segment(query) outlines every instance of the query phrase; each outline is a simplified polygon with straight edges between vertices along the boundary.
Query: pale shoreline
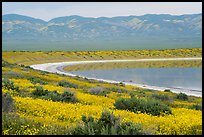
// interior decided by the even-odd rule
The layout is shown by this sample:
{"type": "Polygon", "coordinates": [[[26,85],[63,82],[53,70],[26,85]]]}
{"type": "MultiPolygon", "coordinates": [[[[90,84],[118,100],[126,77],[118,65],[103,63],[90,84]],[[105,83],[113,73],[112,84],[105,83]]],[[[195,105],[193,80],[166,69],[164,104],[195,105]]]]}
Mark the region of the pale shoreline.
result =
{"type": "MultiPolygon", "coordinates": [[[[62,74],[70,76],[79,76],[85,78],[85,77],[83,76],[72,74],[65,71],[62,69],[66,66],[80,64],[93,63],[97,63],[116,62],[120,62],[137,61],[160,61],[177,60],[202,60],[202,57],[198,57],[196,58],[160,58],[142,59],[138,59],[120,60],[100,60],[82,61],[74,61],[66,62],[48,63],[40,64],[30,65],[31,68],[43,71],[54,73],[62,74]]],[[[200,93],[198,90],[198,92],[191,90],[179,89],[175,88],[161,87],[146,85],[142,84],[138,84],[129,82],[121,82],[124,83],[126,85],[130,85],[139,87],[149,89],[164,91],[166,89],[168,89],[175,93],[179,93],[182,92],[188,95],[199,96],[197,97],[202,97],[202,90],[200,93]]],[[[89,77],[86,77],[86,78],[101,81],[111,83],[119,83],[122,81],[117,81],[102,79],[93,78],[89,77]]]]}

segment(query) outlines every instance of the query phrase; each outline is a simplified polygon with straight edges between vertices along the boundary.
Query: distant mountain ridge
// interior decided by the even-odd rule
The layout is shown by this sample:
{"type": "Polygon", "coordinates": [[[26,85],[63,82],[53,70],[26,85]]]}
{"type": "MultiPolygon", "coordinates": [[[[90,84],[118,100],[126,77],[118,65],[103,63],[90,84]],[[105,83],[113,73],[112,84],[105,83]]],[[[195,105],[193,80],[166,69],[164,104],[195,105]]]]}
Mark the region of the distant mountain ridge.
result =
{"type": "Polygon", "coordinates": [[[17,50],[21,50],[25,47],[25,50],[29,49],[29,45],[35,46],[31,48],[37,50],[39,45],[45,49],[50,47],[45,45],[50,43],[54,45],[58,44],[58,50],[63,49],[71,50],[74,48],[78,48],[82,47],[86,49],[94,49],[112,49],[117,48],[117,43],[121,49],[126,48],[130,49],[145,48],[151,48],[152,45],[158,45],[158,47],[162,47],[162,45],[166,48],[172,46],[177,47],[181,46],[182,47],[200,47],[202,39],[202,13],[199,14],[183,15],[155,14],[148,14],[141,16],[134,16],[102,17],[95,18],[78,16],[77,15],[60,17],[54,18],[48,21],[43,20],[21,15],[15,14],[8,14],[2,16],[2,27],[3,49],[8,50],[14,46],[17,50]],[[24,44],[23,48],[19,47],[24,44]]]}

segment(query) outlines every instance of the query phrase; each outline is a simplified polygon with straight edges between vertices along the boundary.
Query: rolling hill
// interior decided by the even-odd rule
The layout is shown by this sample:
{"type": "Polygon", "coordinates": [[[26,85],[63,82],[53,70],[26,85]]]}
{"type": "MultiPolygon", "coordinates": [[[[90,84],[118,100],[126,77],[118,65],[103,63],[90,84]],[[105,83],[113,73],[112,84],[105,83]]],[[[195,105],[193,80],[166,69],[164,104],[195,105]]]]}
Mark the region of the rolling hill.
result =
{"type": "Polygon", "coordinates": [[[141,16],[121,16],[109,18],[105,17],[93,18],[78,16],[77,15],[54,18],[47,22],[40,19],[14,14],[2,15],[2,32],[3,44],[2,48],[4,51],[11,50],[73,50],[107,50],[140,49],[156,49],[177,48],[202,47],[202,14],[180,15],[178,16],[166,14],[148,14],[141,16]]]}

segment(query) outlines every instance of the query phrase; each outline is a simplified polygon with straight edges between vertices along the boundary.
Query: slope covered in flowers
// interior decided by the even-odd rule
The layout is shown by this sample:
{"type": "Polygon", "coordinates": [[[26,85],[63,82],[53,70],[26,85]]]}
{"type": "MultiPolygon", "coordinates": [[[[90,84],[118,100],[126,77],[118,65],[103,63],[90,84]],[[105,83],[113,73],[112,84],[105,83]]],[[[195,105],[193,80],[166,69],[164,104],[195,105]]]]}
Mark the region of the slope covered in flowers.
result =
{"type": "MultiPolygon", "coordinates": [[[[202,109],[193,106],[202,106],[202,98],[198,97],[190,96],[185,100],[178,99],[176,93],[169,92],[149,90],[121,84],[113,84],[80,78],[81,77],[71,77],[34,70],[24,65],[42,62],[47,62],[50,60],[47,60],[50,56],[51,62],[58,59],[53,57],[60,57],[58,61],[65,59],[70,59],[77,60],[90,55],[99,56],[105,58],[111,55],[115,56],[136,55],[148,55],[151,53],[151,55],[163,53],[164,51],[110,51],[112,52],[104,51],[102,52],[91,52],[91,54],[84,52],[79,52],[75,53],[69,52],[3,52],[2,69],[2,93],[11,95],[15,103],[16,111],[8,112],[2,112],[3,120],[2,134],[68,134],[68,129],[84,124],[82,120],[82,116],[92,116],[95,121],[99,120],[103,111],[108,111],[121,119],[121,123],[130,122],[142,124],[141,125],[146,134],[179,135],[202,134],[202,109]],[[147,113],[135,112],[128,110],[116,109],[115,102],[121,98],[138,98],[148,100],[155,99],[171,108],[172,114],[164,114],[156,116],[147,113]],[[57,92],[60,96],[65,91],[71,91],[77,99],[77,102],[63,102],[45,98],[46,95],[42,96],[33,96],[33,92],[39,86],[43,88],[48,94],[57,92]],[[76,86],[60,86],[59,81],[66,81],[76,86]],[[100,94],[97,92],[89,92],[94,91],[92,87],[98,87],[106,92],[100,94]],[[40,61],[41,57],[45,60],[40,61]],[[40,56],[34,56],[38,54],[40,56]]],[[[184,57],[195,56],[202,56],[201,49],[179,49],[181,50],[171,51],[165,51],[165,55],[169,57],[173,56],[173,52],[177,56],[184,55],[184,57]],[[194,51],[191,54],[190,51],[194,51]]]]}

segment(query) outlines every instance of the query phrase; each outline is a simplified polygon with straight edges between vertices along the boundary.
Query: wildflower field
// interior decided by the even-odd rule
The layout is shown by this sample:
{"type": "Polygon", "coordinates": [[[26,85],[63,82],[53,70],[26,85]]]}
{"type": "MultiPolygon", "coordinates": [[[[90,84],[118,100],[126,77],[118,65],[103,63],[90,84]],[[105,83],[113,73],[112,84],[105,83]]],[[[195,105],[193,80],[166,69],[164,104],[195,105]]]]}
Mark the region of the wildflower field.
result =
{"type": "MultiPolygon", "coordinates": [[[[45,52],[37,51],[39,52],[24,51],[2,52],[2,135],[60,135],[73,135],[80,134],[84,135],[105,134],[111,134],[162,135],[202,135],[202,97],[188,96],[182,93],[178,94],[169,91],[160,91],[144,89],[138,87],[121,84],[114,84],[77,77],[73,77],[45,72],[32,69],[28,65],[34,64],[65,61],[82,60],[124,59],[145,58],[185,57],[202,57],[202,48],[194,48],[190,49],[155,50],[121,51],[64,52],[45,52]]],[[[180,66],[190,67],[194,62],[193,66],[202,67],[202,61],[191,61],[184,64],[180,63],[180,66]]],[[[172,66],[173,62],[169,64],[163,64],[165,66],[172,66]]],[[[80,65],[75,66],[80,69],[80,65]]],[[[156,66],[163,67],[160,64],[156,66]]],[[[103,67],[108,68],[108,65],[103,67]]]]}

